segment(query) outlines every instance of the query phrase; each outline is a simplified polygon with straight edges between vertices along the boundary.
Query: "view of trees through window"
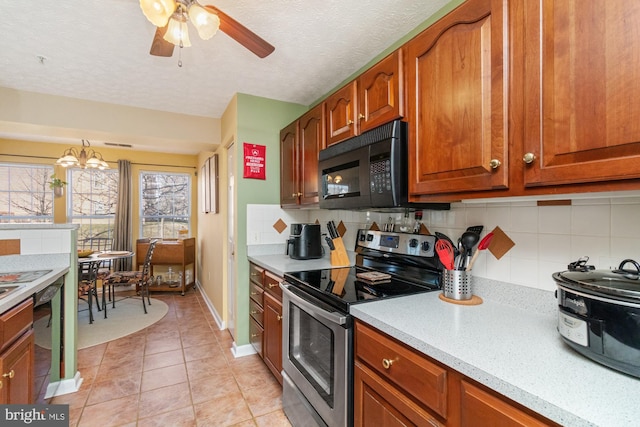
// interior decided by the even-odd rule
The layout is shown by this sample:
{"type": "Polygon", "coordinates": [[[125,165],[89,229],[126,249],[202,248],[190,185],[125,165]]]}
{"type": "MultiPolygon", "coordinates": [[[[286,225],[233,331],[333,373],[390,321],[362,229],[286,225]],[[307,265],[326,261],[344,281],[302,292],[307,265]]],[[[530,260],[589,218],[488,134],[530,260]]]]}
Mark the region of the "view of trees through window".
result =
{"type": "Polygon", "coordinates": [[[0,223],[22,222],[41,223],[53,223],[53,191],[48,185],[54,170],[52,166],[21,164],[0,164],[0,223]]]}
{"type": "Polygon", "coordinates": [[[79,224],[78,237],[79,242],[89,237],[98,237],[113,238],[113,230],[117,200],[118,178],[118,169],[107,170],[89,169],[69,169],[68,174],[68,180],[71,190],[68,195],[68,205],[67,219],[69,223],[79,224]]]}
{"type": "Polygon", "coordinates": [[[178,238],[180,229],[189,227],[190,213],[190,175],[152,172],[142,172],[140,181],[141,185],[140,200],[141,237],[178,238]]]}

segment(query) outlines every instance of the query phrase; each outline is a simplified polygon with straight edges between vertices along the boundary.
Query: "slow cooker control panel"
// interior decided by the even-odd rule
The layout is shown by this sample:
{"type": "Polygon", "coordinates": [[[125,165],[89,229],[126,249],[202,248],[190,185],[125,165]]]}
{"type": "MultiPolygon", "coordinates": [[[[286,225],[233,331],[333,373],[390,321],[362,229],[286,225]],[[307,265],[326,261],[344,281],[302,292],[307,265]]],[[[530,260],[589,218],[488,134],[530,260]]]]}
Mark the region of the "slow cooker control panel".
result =
{"type": "Polygon", "coordinates": [[[561,335],[567,339],[577,344],[588,347],[589,343],[588,336],[588,326],[587,322],[567,314],[562,311],[559,311],[558,318],[558,330],[561,335]]]}

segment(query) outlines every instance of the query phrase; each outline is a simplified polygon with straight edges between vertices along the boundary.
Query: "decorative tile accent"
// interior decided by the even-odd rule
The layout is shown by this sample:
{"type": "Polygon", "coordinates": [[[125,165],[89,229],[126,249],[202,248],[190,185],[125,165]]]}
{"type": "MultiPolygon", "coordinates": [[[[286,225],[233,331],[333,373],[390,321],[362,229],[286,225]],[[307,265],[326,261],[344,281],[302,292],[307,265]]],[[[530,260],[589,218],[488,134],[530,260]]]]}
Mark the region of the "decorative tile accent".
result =
{"type": "Polygon", "coordinates": [[[5,239],[0,241],[0,255],[18,255],[21,253],[20,248],[20,239],[5,239]]]}
{"type": "Polygon", "coordinates": [[[344,225],[343,221],[340,221],[337,227],[337,230],[338,232],[341,237],[344,236],[347,230],[346,226],[344,225]]]}
{"type": "Polygon", "coordinates": [[[315,224],[320,224],[319,218],[318,220],[316,217],[315,224]]]}
{"type": "Polygon", "coordinates": [[[279,219],[273,224],[273,228],[281,234],[287,228],[287,224],[281,219],[279,219]]]}

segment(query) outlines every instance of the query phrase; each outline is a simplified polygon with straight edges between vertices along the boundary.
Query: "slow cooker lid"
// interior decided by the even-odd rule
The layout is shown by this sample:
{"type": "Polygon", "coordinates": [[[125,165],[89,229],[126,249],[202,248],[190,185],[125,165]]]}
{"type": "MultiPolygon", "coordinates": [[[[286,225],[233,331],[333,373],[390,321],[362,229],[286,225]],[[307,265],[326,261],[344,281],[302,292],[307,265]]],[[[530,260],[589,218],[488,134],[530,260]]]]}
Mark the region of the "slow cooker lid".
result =
{"type": "Polygon", "coordinates": [[[586,268],[582,268],[555,273],[553,277],[559,284],[563,284],[575,290],[589,291],[613,297],[622,297],[636,299],[640,300],[640,265],[635,260],[627,259],[620,263],[618,269],[614,270],[594,270],[586,268]]]}

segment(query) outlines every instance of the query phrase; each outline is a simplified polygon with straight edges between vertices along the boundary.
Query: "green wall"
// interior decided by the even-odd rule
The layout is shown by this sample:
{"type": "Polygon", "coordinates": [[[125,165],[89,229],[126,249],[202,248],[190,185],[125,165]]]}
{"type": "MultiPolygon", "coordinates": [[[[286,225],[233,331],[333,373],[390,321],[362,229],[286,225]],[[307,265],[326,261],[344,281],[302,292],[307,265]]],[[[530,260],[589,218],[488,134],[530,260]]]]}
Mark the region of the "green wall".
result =
{"type": "Polygon", "coordinates": [[[280,152],[279,131],[308,110],[306,106],[243,94],[237,94],[237,100],[236,189],[236,260],[237,264],[236,275],[236,293],[235,297],[236,313],[236,345],[241,346],[249,343],[249,274],[248,270],[246,225],[247,217],[246,208],[248,204],[280,204],[280,152]],[[244,142],[266,146],[266,180],[248,179],[243,178],[243,146],[244,142]]]}

